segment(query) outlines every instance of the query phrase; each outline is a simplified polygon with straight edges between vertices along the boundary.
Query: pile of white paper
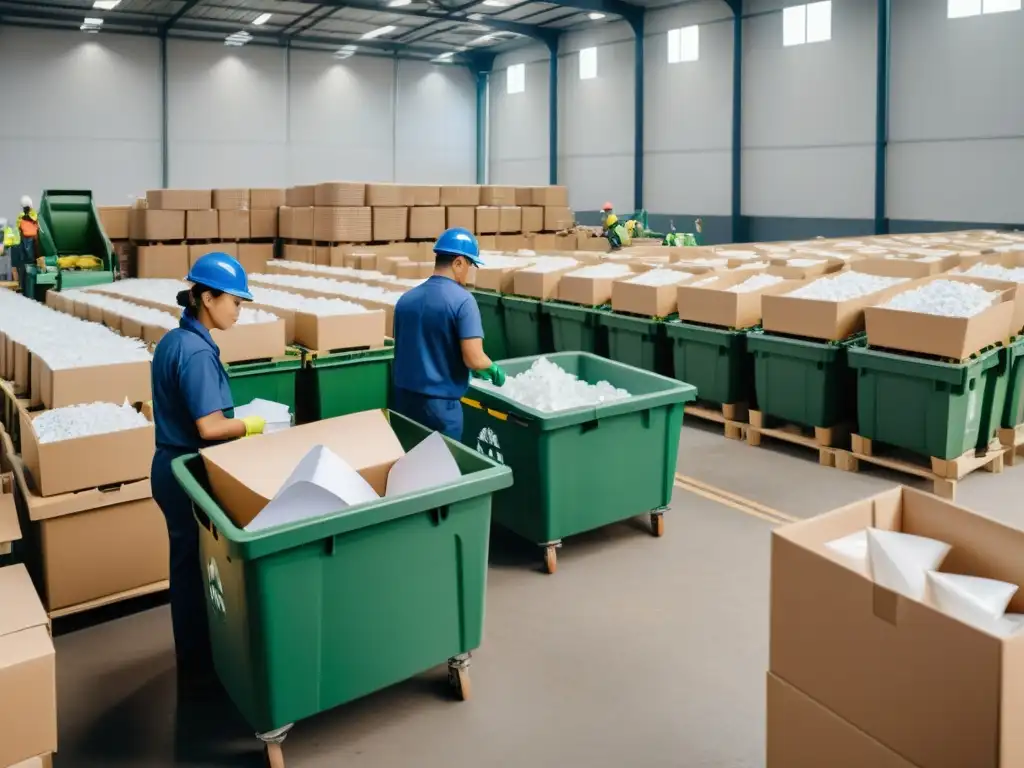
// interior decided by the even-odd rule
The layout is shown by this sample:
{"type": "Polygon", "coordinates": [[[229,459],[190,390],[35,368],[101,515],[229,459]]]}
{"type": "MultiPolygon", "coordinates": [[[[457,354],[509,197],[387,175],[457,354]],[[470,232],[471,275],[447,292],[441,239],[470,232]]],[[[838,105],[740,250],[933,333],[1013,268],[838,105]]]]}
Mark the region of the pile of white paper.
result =
{"type": "Polygon", "coordinates": [[[485,389],[491,389],[521,404],[539,411],[554,412],[589,406],[595,406],[630,397],[630,393],[624,389],[618,388],[606,381],[591,384],[566,371],[556,364],[543,357],[534,361],[530,368],[519,374],[509,377],[500,389],[489,382],[473,379],[473,385],[485,389]]]}
{"type": "Polygon", "coordinates": [[[50,443],[81,438],[147,426],[149,421],[127,402],[120,406],[104,401],[56,408],[42,412],[33,421],[33,426],[40,444],[50,443]]]}
{"type": "Polygon", "coordinates": [[[744,293],[751,292],[777,284],[783,281],[782,277],[775,275],[760,274],[750,278],[743,282],[726,289],[730,292],[739,293],[744,293]]]}
{"type": "Polygon", "coordinates": [[[995,264],[989,264],[979,263],[962,273],[971,276],[1011,282],[1024,283],[1024,266],[1020,267],[1010,268],[995,264]]]}
{"type": "Polygon", "coordinates": [[[569,257],[547,256],[540,256],[535,259],[533,264],[528,267],[530,272],[549,273],[563,270],[571,268],[578,264],[577,260],[569,257]]]}
{"type": "Polygon", "coordinates": [[[693,273],[678,270],[666,269],[656,269],[638,274],[625,282],[632,284],[653,286],[674,285],[681,283],[693,277],[693,273]]]}
{"type": "Polygon", "coordinates": [[[819,278],[785,295],[790,298],[811,299],[838,302],[857,298],[868,295],[907,281],[910,278],[881,276],[857,272],[843,272],[836,275],[819,278]]]}
{"type": "Polygon", "coordinates": [[[290,287],[354,299],[365,299],[394,305],[401,297],[403,292],[387,290],[378,286],[304,275],[262,274],[249,275],[250,282],[258,285],[290,287]]]}
{"type": "Polygon", "coordinates": [[[590,265],[568,273],[566,277],[595,278],[615,278],[633,274],[629,265],[618,263],[602,263],[595,265],[590,265]]]}
{"type": "Polygon", "coordinates": [[[977,284],[940,279],[927,283],[920,287],[898,294],[881,306],[885,308],[918,313],[950,317],[971,317],[980,313],[989,308],[998,297],[998,292],[989,291],[977,284]]]}
{"type": "Polygon", "coordinates": [[[136,322],[166,329],[172,329],[178,327],[178,317],[167,312],[104,294],[80,289],[73,289],[66,291],[62,291],[62,295],[75,301],[109,310],[123,318],[127,318],[136,322]]]}
{"type": "Polygon", "coordinates": [[[240,419],[250,416],[259,416],[265,420],[264,434],[267,434],[289,428],[292,424],[292,416],[287,405],[255,397],[249,404],[235,407],[234,412],[234,417],[240,419]]]}
{"type": "Polygon", "coordinates": [[[329,277],[343,277],[366,281],[370,280],[391,282],[397,278],[374,270],[363,270],[346,267],[338,267],[283,260],[274,260],[273,263],[276,267],[304,273],[313,273],[329,277]]]}
{"type": "Polygon", "coordinates": [[[294,293],[275,290],[256,285],[251,285],[250,290],[256,303],[280,309],[285,309],[320,316],[331,316],[364,313],[368,311],[364,306],[342,299],[335,299],[323,297],[309,297],[294,293]]]}

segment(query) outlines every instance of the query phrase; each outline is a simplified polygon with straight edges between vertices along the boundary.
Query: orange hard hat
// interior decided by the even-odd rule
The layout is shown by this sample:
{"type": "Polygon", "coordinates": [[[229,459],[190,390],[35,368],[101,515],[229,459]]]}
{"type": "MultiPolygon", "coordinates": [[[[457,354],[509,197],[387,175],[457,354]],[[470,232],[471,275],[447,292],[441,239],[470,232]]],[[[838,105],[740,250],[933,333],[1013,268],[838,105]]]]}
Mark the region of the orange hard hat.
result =
{"type": "Polygon", "coordinates": [[[605,211],[609,211],[613,210],[613,206],[611,202],[607,202],[603,205],[602,210],[605,211]]]}

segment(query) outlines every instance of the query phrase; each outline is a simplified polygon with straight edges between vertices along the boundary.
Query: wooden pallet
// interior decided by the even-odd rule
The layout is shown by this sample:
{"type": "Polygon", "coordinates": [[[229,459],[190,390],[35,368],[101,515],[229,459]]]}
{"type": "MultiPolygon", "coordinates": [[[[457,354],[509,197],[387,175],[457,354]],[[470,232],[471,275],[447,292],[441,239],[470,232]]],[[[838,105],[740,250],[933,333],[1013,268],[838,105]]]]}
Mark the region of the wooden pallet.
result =
{"type": "Polygon", "coordinates": [[[1024,423],[1012,429],[1000,429],[998,433],[998,437],[1000,444],[1004,446],[1004,462],[1009,466],[1014,466],[1019,462],[1024,461],[1024,423]]]}
{"type": "Polygon", "coordinates": [[[851,451],[836,451],[836,467],[846,471],[859,471],[862,462],[923,478],[933,482],[933,494],[950,500],[954,499],[958,482],[973,471],[980,469],[993,473],[1002,473],[1004,465],[1004,449],[995,439],[982,456],[973,449],[954,459],[946,459],[935,457],[921,457],[920,462],[902,458],[877,455],[878,447],[869,439],[854,433],[851,437],[851,451]]]}
{"type": "Polygon", "coordinates": [[[684,407],[684,414],[706,421],[717,423],[723,425],[725,437],[736,440],[745,439],[748,415],[747,405],[743,402],[734,404],[723,404],[717,408],[696,404],[689,404],[684,407]]]}
{"type": "Polygon", "coordinates": [[[82,613],[117,603],[169,590],[169,580],[163,580],[146,585],[75,605],[48,611],[49,618],[53,620],[82,613]]]}
{"type": "Polygon", "coordinates": [[[763,436],[816,450],[819,456],[819,465],[831,467],[836,465],[835,455],[837,450],[836,445],[845,441],[850,429],[845,425],[838,425],[831,427],[821,427],[807,428],[800,425],[786,423],[773,427],[767,426],[768,421],[762,412],[755,410],[749,410],[750,423],[747,429],[747,443],[752,446],[761,446],[763,436]]]}

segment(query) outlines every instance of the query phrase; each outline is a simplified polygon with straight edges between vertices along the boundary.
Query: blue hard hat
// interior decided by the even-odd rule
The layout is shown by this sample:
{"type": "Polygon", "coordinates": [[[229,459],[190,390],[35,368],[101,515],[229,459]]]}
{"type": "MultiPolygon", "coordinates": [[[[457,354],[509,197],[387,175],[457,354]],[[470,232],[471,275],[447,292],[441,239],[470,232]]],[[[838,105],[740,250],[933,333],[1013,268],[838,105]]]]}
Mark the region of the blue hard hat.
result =
{"type": "Polygon", "coordinates": [[[204,255],[194,262],[186,278],[189,282],[202,285],[249,301],[253,300],[253,295],[249,292],[246,272],[238,260],[228,254],[221,252],[212,252],[204,255]]]}
{"type": "Polygon", "coordinates": [[[482,266],[479,254],[479,246],[475,237],[468,229],[461,227],[454,227],[443,232],[435,243],[433,250],[435,254],[442,254],[454,257],[463,256],[475,266],[482,266]]]}

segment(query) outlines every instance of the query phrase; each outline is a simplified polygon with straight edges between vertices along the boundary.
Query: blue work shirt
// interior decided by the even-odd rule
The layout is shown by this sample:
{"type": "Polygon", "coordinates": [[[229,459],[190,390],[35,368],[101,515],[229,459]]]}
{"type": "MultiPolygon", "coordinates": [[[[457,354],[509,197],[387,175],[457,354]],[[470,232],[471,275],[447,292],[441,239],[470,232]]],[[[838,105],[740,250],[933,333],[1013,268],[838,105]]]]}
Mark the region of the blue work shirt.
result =
{"type": "Polygon", "coordinates": [[[156,447],[178,453],[194,452],[211,444],[200,437],[195,421],[215,412],[233,409],[233,402],[227,373],[220,361],[218,347],[207,329],[189,313],[184,312],[177,328],[168,332],[157,345],[151,365],[156,447]]]}
{"type": "Polygon", "coordinates": [[[465,339],[484,337],[479,309],[473,296],[455,281],[447,277],[434,275],[420,285],[406,292],[397,302],[394,313],[395,352],[394,357],[394,385],[398,388],[430,397],[460,399],[469,387],[469,371],[463,360],[460,342],[465,339]]]}

